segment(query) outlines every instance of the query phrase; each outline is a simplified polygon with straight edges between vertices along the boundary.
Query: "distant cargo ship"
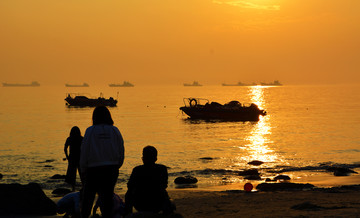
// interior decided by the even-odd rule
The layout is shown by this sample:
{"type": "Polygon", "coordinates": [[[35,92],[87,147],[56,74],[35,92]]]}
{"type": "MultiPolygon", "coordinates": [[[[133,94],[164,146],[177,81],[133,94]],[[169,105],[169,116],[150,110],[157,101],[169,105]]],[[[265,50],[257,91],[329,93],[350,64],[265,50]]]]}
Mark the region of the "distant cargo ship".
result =
{"type": "Polygon", "coordinates": [[[31,82],[33,83],[27,84],[11,83],[3,83],[3,86],[6,87],[37,87],[41,85],[36,81],[31,82]]]}
{"type": "Polygon", "coordinates": [[[261,85],[264,86],[282,86],[282,84],[277,80],[273,81],[275,82],[269,83],[263,83],[262,81],[261,85]]]}
{"type": "Polygon", "coordinates": [[[222,86],[255,86],[258,84],[254,83],[250,84],[246,84],[241,82],[236,83],[238,84],[229,84],[223,83],[222,86]]]}
{"type": "Polygon", "coordinates": [[[109,84],[109,87],[134,87],[134,84],[131,83],[127,81],[125,81],[121,84],[114,84],[116,83],[112,84],[109,84]]]}
{"type": "Polygon", "coordinates": [[[89,84],[85,83],[81,84],[65,84],[66,87],[89,87],[89,84]]]}
{"type": "Polygon", "coordinates": [[[182,84],[185,86],[203,86],[197,82],[199,81],[195,81],[191,84],[187,83],[182,84]]]}

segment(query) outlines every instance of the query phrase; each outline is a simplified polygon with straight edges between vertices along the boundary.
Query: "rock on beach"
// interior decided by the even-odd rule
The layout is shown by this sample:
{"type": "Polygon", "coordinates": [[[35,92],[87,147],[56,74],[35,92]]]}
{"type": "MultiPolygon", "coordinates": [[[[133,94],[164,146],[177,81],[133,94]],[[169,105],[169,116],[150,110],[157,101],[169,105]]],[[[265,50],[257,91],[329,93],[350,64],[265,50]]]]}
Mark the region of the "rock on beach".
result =
{"type": "Polygon", "coordinates": [[[49,198],[45,194],[38,183],[30,183],[26,185],[16,184],[0,184],[0,215],[24,215],[41,216],[45,216],[56,215],[56,204],[49,198]]]}

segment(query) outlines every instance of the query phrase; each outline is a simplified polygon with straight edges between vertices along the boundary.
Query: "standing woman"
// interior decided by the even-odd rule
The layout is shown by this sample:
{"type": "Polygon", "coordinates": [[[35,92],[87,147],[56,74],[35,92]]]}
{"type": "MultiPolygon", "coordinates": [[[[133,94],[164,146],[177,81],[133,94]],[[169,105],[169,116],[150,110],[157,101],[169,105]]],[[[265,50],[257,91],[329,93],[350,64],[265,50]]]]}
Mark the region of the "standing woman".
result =
{"type": "Polygon", "coordinates": [[[80,168],[84,184],[83,185],[83,200],[81,210],[82,218],[86,218],[90,216],[96,192],[103,203],[103,208],[100,209],[103,212],[102,217],[112,217],[113,197],[114,189],[119,173],[119,169],[122,165],[124,160],[124,142],[121,134],[117,127],[113,126],[113,121],[109,110],[104,106],[99,106],[94,109],[92,117],[93,125],[87,128],[81,147],[80,168]]]}
{"type": "Polygon", "coordinates": [[[70,132],[70,136],[67,139],[65,143],[64,150],[66,158],[68,161],[68,166],[65,179],[65,182],[69,183],[72,187],[72,191],[74,192],[75,191],[76,179],[76,174],[78,170],[80,175],[79,167],[80,155],[80,149],[83,138],[81,135],[80,129],[76,126],[73,126],[70,132]],[[69,149],[69,155],[68,152],[68,147],[69,149]]]}

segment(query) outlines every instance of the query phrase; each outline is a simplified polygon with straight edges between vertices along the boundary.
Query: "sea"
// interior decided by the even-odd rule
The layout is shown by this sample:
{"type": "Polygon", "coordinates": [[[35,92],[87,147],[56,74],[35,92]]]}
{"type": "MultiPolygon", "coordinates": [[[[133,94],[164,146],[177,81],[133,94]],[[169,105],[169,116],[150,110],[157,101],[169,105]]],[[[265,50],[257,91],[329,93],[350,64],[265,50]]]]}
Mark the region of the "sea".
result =
{"type": "MultiPolygon", "coordinates": [[[[142,147],[153,144],[158,150],[158,162],[167,166],[169,174],[169,189],[185,188],[175,184],[174,179],[180,176],[194,176],[199,182],[186,188],[203,189],[233,184],[243,184],[248,182],[239,172],[250,169],[257,169],[261,174],[262,180],[284,174],[290,176],[293,181],[308,181],[318,177],[336,177],[328,169],[332,166],[348,168],[356,172],[360,172],[360,85],[299,85],[269,86],[230,86],[213,85],[197,87],[186,87],[179,85],[120,87],[109,87],[105,85],[93,86],[88,87],[66,87],[62,85],[42,85],[38,87],[0,87],[0,172],[2,176],[0,183],[14,183],[27,184],[31,182],[40,183],[46,194],[51,194],[52,190],[63,187],[70,187],[61,179],[50,179],[56,174],[65,175],[67,167],[64,152],[64,144],[73,126],[79,126],[83,135],[87,127],[92,125],[91,117],[94,108],[89,107],[77,108],[68,107],[64,100],[68,93],[86,94],[95,97],[112,97],[118,100],[117,107],[109,108],[115,124],[123,135],[125,146],[125,161],[120,170],[116,191],[125,192],[128,179],[134,167],[141,164],[142,147]],[[184,98],[203,98],[223,104],[235,100],[244,103],[254,103],[267,112],[267,116],[260,116],[260,120],[255,122],[238,122],[191,120],[178,109],[184,105],[184,98]],[[249,165],[254,160],[265,162],[259,166],[249,165]]],[[[79,176],[76,183],[81,186],[79,176]]],[[[331,185],[323,182],[323,186],[331,185]]]]}

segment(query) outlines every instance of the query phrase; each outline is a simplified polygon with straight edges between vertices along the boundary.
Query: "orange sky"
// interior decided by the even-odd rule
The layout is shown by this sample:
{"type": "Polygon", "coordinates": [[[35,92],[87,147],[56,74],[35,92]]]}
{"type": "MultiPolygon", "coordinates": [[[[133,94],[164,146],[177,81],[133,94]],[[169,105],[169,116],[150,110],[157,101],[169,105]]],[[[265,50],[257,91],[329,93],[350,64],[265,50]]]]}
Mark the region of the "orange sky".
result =
{"type": "Polygon", "coordinates": [[[105,84],[127,80],[137,84],[180,84],[197,80],[204,84],[210,84],[269,81],[278,80],[286,84],[360,83],[360,0],[354,0],[119,0],[0,0],[0,82],[28,82],[36,80],[43,84],[95,82],[105,84]]]}

